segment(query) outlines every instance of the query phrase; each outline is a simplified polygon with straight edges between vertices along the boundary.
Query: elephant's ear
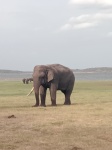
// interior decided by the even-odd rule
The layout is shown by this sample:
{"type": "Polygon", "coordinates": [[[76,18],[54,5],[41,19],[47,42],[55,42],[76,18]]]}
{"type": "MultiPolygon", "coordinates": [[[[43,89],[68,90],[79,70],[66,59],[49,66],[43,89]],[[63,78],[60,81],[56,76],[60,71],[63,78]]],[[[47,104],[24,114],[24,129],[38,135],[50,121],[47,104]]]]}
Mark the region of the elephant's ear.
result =
{"type": "Polygon", "coordinates": [[[48,73],[48,82],[49,82],[54,79],[54,75],[53,71],[49,70],[48,73]]]}

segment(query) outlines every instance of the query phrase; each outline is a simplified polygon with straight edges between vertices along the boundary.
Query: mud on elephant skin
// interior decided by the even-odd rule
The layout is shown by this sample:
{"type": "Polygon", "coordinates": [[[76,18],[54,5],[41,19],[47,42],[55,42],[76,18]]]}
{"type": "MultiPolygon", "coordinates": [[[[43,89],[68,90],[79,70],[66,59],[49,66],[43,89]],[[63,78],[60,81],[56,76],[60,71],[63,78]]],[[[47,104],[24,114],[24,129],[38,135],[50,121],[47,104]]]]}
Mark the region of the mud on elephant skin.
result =
{"type": "Polygon", "coordinates": [[[34,106],[36,107],[40,105],[39,102],[39,91],[41,86],[41,91],[40,95],[41,99],[41,106],[45,106],[46,95],[46,91],[48,87],[50,91],[51,103],[52,106],[56,106],[56,91],[60,89],[65,96],[65,100],[64,104],[66,105],[70,105],[71,103],[70,98],[74,85],[75,81],[75,77],[74,74],[71,69],[68,68],[62,65],[58,64],[52,64],[50,65],[38,65],[34,67],[33,74],[33,83],[35,95],[36,103],[34,106]]]}

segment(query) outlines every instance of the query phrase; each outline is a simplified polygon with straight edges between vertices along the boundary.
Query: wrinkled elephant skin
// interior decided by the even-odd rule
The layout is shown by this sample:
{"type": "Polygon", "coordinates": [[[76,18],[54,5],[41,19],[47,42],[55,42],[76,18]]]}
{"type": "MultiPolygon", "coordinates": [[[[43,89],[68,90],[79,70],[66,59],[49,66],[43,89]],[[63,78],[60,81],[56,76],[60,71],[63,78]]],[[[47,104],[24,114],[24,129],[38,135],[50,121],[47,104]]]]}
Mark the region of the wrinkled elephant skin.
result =
{"type": "Polygon", "coordinates": [[[71,69],[68,68],[62,65],[58,64],[54,64],[50,65],[38,65],[34,67],[33,76],[33,83],[35,95],[36,101],[35,107],[39,106],[39,89],[41,92],[40,91],[41,102],[41,106],[45,106],[46,92],[46,91],[48,87],[50,91],[51,103],[52,106],[56,106],[56,92],[57,90],[61,90],[65,96],[65,100],[64,104],[66,105],[70,105],[71,103],[70,98],[74,85],[75,81],[75,77],[74,74],[71,69]]]}

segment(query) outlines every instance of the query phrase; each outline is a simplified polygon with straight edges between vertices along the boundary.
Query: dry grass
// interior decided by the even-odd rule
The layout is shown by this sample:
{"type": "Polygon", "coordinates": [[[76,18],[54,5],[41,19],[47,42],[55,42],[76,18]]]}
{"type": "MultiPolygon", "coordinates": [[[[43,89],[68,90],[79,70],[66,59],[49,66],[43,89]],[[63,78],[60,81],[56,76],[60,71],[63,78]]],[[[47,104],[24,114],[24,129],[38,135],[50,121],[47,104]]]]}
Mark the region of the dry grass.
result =
{"type": "Polygon", "coordinates": [[[49,91],[47,97],[47,107],[40,107],[36,108],[30,107],[35,103],[34,94],[26,98],[26,95],[32,86],[31,84],[27,85],[23,85],[22,83],[18,82],[0,82],[0,90],[1,88],[0,95],[0,150],[53,150],[51,149],[58,150],[112,150],[112,89],[112,81],[104,81],[100,82],[77,82],[71,98],[72,100],[72,106],[64,106],[63,104],[64,100],[63,99],[64,97],[62,93],[58,92],[57,95],[57,101],[58,107],[51,107],[50,102],[49,91]],[[13,115],[17,118],[9,118],[7,117],[13,115]]]}

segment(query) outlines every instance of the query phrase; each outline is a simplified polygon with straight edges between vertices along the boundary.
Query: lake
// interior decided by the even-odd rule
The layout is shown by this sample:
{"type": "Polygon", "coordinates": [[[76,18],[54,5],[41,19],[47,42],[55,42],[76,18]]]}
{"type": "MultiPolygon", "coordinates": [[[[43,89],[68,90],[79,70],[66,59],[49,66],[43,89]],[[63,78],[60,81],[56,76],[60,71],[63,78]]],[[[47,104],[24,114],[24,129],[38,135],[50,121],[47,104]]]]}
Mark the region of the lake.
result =
{"type": "Polygon", "coordinates": [[[109,73],[104,72],[100,72],[102,73],[75,73],[76,80],[112,80],[112,72],[107,72],[109,73]]]}
{"type": "MultiPolygon", "coordinates": [[[[78,81],[83,80],[112,80],[112,72],[106,72],[108,73],[104,72],[100,72],[102,73],[75,73],[76,80],[80,80],[78,81]]],[[[26,72],[28,73],[24,72],[17,73],[13,72],[15,73],[0,73],[0,80],[22,80],[24,78],[28,78],[32,77],[32,73],[30,72],[31,73],[26,72]]]]}

